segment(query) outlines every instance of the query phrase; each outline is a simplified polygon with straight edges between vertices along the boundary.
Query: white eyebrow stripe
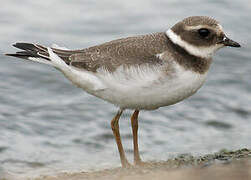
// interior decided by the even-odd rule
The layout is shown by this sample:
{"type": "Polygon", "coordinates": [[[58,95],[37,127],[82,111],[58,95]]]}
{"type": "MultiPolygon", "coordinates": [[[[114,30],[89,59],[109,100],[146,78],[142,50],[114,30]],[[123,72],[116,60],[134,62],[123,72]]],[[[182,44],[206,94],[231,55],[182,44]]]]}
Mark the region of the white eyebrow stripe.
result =
{"type": "MultiPolygon", "coordinates": [[[[184,29],[187,30],[197,30],[202,28],[206,28],[211,29],[213,28],[207,25],[198,25],[196,26],[185,26],[184,29]]],[[[219,24],[215,25],[222,31],[223,31],[223,27],[219,24]]]]}
{"type": "Polygon", "coordinates": [[[196,26],[185,26],[184,29],[187,30],[195,30],[203,28],[209,28],[209,26],[205,25],[198,25],[196,26]]]}

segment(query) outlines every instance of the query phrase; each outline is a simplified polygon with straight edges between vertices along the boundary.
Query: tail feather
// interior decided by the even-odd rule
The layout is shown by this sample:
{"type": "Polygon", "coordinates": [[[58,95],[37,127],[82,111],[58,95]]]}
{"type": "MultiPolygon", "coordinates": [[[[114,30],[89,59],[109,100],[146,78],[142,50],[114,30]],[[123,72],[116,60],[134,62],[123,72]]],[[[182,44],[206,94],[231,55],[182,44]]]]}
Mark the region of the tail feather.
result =
{"type": "MultiPolygon", "coordinates": [[[[21,52],[17,52],[14,54],[6,54],[4,55],[16,57],[24,59],[28,59],[29,57],[40,58],[40,56],[32,52],[24,51],[19,51],[21,52]]],[[[49,60],[48,57],[47,59],[49,60]]]]}
{"type": "MultiPolygon", "coordinates": [[[[45,47],[41,45],[29,43],[16,43],[12,45],[19,49],[23,50],[24,51],[20,51],[13,54],[6,54],[4,55],[15,57],[29,60],[36,61],[36,59],[43,59],[43,61],[37,60],[37,62],[44,62],[47,64],[50,64],[49,62],[47,63],[45,62],[47,61],[50,61],[50,59],[47,47],[45,47]],[[45,59],[46,61],[44,61],[45,59]]],[[[70,60],[69,58],[72,54],[76,53],[76,51],[70,50],[64,50],[53,48],[51,48],[53,52],[57,54],[60,58],[64,60],[66,64],[70,64],[70,60]]]]}
{"type": "Polygon", "coordinates": [[[38,48],[33,44],[29,43],[17,43],[12,45],[17,48],[22,50],[33,51],[37,51],[38,48]]]}

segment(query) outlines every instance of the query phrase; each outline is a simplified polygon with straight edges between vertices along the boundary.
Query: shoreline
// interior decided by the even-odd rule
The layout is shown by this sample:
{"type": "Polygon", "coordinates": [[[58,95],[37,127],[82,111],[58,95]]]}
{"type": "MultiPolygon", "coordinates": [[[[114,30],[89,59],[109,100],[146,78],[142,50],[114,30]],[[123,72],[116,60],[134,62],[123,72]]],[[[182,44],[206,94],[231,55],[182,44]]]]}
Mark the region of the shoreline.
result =
{"type": "Polygon", "coordinates": [[[195,180],[200,179],[206,180],[217,179],[225,180],[224,179],[232,180],[237,179],[251,179],[251,149],[242,149],[234,151],[223,150],[217,153],[200,156],[196,157],[189,155],[181,155],[173,159],[170,159],[166,161],[156,162],[146,162],[144,166],[136,167],[138,166],[133,166],[129,168],[115,168],[92,172],[64,173],[58,174],[54,176],[42,176],[29,180],[80,180],[84,179],[93,180],[118,180],[116,179],[125,180],[150,180],[154,179],[163,180],[168,178],[174,180],[186,180],[191,179],[195,180]]]}

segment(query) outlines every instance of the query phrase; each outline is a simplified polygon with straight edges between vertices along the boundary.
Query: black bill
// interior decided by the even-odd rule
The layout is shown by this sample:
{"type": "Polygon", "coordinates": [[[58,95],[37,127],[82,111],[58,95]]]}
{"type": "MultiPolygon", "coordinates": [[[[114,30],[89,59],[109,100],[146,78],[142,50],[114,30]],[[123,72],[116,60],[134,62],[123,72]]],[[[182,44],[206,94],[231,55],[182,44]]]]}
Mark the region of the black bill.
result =
{"type": "Polygon", "coordinates": [[[236,47],[240,47],[242,46],[238,43],[232,40],[225,36],[221,42],[223,44],[226,46],[236,47]]]}

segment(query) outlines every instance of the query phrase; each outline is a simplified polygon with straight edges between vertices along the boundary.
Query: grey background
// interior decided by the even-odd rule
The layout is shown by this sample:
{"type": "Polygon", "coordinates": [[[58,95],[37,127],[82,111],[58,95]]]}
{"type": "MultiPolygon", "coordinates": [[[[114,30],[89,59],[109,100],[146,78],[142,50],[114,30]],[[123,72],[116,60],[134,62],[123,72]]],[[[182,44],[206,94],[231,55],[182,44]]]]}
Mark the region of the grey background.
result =
{"type": "MultiPolygon", "coordinates": [[[[165,160],[183,153],[198,155],[219,151],[223,148],[232,149],[251,147],[251,84],[250,80],[251,70],[251,61],[250,57],[251,45],[250,31],[251,27],[251,4],[249,0],[234,1],[218,0],[211,1],[205,0],[181,1],[147,0],[136,0],[119,1],[105,0],[101,1],[81,0],[49,0],[37,1],[27,0],[23,1],[13,0],[1,2],[0,15],[0,147],[0,178],[4,173],[19,177],[24,177],[42,174],[52,174],[63,171],[80,171],[95,170],[110,167],[115,167],[120,165],[119,157],[110,126],[110,121],[117,111],[116,107],[94,97],[75,87],[59,72],[51,67],[26,61],[4,56],[3,53],[16,51],[10,45],[17,41],[36,42],[49,46],[54,43],[73,49],[87,47],[118,38],[154,32],[165,31],[177,22],[185,17],[193,15],[207,15],[215,18],[220,21],[227,35],[241,44],[242,49],[226,48],[217,52],[206,83],[198,93],[181,103],[154,111],[146,111],[140,113],[139,145],[143,160],[165,160]]],[[[121,120],[121,131],[126,152],[132,161],[132,138],[129,118],[132,112],[127,111],[121,120]]]]}

